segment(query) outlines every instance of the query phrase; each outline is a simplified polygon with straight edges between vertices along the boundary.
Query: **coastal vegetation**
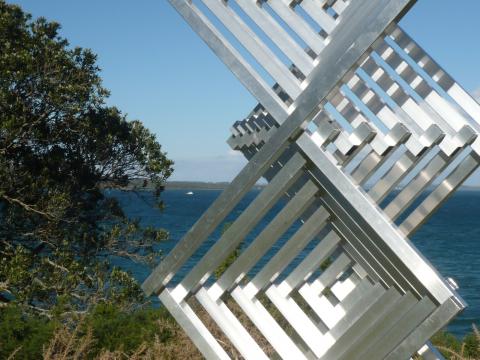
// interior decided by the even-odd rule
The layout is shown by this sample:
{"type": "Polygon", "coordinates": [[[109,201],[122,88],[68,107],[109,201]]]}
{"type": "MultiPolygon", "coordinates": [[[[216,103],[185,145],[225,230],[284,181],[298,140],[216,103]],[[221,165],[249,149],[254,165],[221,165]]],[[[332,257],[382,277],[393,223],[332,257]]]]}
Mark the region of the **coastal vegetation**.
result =
{"type": "MultiPolygon", "coordinates": [[[[37,317],[32,314],[25,315],[20,308],[10,306],[0,312],[0,359],[38,359],[43,358],[47,360],[68,359],[97,359],[101,360],[120,359],[159,359],[163,360],[184,359],[202,359],[201,355],[191,341],[168,313],[163,309],[151,309],[139,308],[133,311],[127,311],[111,303],[102,303],[77,319],[66,322],[56,318],[37,317]]],[[[448,360],[480,360],[480,333],[475,329],[460,340],[450,333],[442,331],[433,337],[432,341],[448,360]]],[[[202,319],[220,343],[224,344],[229,354],[235,359],[239,355],[207,315],[199,311],[202,319]]],[[[251,326],[249,330],[259,341],[267,353],[272,349],[262,340],[255,327],[251,326]]],[[[236,311],[233,303],[228,306],[236,311]]],[[[199,310],[199,305],[191,304],[199,310]]]]}
{"type": "Polygon", "coordinates": [[[125,216],[116,200],[105,196],[104,188],[124,189],[134,179],[142,179],[150,184],[159,206],[165,181],[173,171],[172,165],[153,134],[139,121],[130,121],[117,108],[105,105],[109,92],[103,87],[95,54],[90,50],[72,46],[60,34],[60,25],[42,18],[34,19],[19,7],[0,0],[0,322],[5,329],[0,338],[0,349],[3,357],[11,345],[17,344],[18,335],[27,341],[14,357],[32,358],[30,352],[38,351],[62,325],[77,326],[80,320],[94,321],[100,310],[115,306],[116,311],[130,312],[136,316],[148,316],[134,311],[146,301],[137,281],[127,272],[113,265],[118,259],[147,263],[159,262],[155,244],[167,238],[167,232],[162,229],[145,228],[125,216]]]}

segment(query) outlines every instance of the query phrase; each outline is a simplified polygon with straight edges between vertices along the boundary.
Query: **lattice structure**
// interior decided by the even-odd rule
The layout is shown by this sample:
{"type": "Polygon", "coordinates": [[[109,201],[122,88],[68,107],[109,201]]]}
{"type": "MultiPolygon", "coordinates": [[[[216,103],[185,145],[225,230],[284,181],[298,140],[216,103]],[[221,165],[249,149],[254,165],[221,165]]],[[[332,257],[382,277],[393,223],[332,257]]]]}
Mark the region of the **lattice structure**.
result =
{"type": "Polygon", "coordinates": [[[242,171],[142,285],[147,294],[156,293],[205,356],[210,359],[231,358],[203,321],[206,313],[245,359],[406,359],[416,352],[426,358],[441,358],[427,340],[466,306],[449,281],[445,281],[414,247],[408,239],[480,164],[480,106],[395,23],[414,1],[403,0],[335,1],[307,0],[300,1],[208,0],[197,1],[169,0],[180,13],[260,102],[247,118],[234,124],[229,144],[251,160],[242,171]],[[217,240],[213,239],[222,223],[262,176],[270,182],[217,240]],[[243,242],[241,254],[218,277],[212,275],[243,242]],[[202,318],[195,312],[201,308],[202,318]],[[433,184],[433,191],[425,192],[433,184]]]}

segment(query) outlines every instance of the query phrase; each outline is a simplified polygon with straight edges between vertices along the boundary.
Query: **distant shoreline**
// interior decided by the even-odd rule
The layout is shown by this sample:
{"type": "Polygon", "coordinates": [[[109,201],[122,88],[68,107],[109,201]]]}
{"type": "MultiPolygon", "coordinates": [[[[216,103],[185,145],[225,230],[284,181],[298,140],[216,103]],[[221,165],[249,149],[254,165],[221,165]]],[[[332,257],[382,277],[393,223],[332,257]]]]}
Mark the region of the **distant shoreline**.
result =
{"type": "MultiPolygon", "coordinates": [[[[165,188],[168,190],[223,190],[231,183],[225,182],[205,182],[183,181],[171,181],[166,184],[165,188]]],[[[253,189],[260,189],[266,186],[264,185],[258,184],[253,187],[253,189]]]]}
{"type": "MultiPolygon", "coordinates": [[[[169,190],[223,190],[231,183],[225,182],[206,182],[184,181],[173,181],[171,182],[167,182],[165,188],[169,190]]],[[[480,186],[461,186],[458,191],[480,191],[480,186]]],[[[261,184],[257,184],[251,189],[262,189],[267,185],[261,184]]],[[[427,191],[432,190],[436,187],[432,186],[426,189],[427,191]]]]}
{"type": "MultiPolygon", "coordinates": [[[[170,181],[165,184],[165,189],[170,190],[190,190],[188,191],[197,190],[223,190],[231,183],[227,182],[209,182],[187,181],[170,181]]],[[[153,190],[153,186],[152,188],[148,183],[145,187],[142,180],[133,180],[125,190],[131,190],[135,189],[148,191],[153,190]]],[[[459,191],[480,191],[480,186],[463,186],[459,188],[459,191]]],[[[257,184],[251,189],[261,189],[265,187],[265,184],[257,184]]],[[[435,187],[428,187],[427,191],[431,190],[435,187]]]]}

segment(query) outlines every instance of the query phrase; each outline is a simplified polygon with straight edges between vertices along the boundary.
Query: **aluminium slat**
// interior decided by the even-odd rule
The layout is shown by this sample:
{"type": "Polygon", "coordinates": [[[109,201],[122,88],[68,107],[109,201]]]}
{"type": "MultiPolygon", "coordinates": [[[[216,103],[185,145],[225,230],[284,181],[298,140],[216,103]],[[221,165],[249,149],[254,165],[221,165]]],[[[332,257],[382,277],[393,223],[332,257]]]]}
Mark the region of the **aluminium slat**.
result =
{"type": "Polygon", "coordinates": [[[440,116],[435,119],[437,123],[441,126],[443,130],[451,135],[463,126],[468,124],[468,121],[462,116],[442,97],[431,87],[428,84],[407,62],[402,59],[400,55],[389,44],[384,41],[380,46],[383,51],[388,51],[389,55],[384,59],[401,78],[422,98],[432,107],[431,111],[437,111],[440,116]],[[395,66],[398,62],[401,65],[395,66]],[[437,107],[441,105],[441,109],[437,107]]]}
{"type": "Polygon", "coordinates": [[[447,301],[443,303],[429,316],[427,320],[421,323],[417,321],[418,326],[414,328],[411,328],[411,331],[405,334],[408,334],[397,348],[385,356],[385,360],[393,360],[405,358],[413,353],[420,348],[423,344],[422,338],[429,335],[437,332],[457,314],[463,307],[453,297],[447,301]]]}
{"type": "MultiPolygon", "coordinates": [[[[300,266],[295,269],[280,286],[281,290],[287,293],[291,291],[312,272],[314,268],[320,265],[319,261],[323,261],[323,257],[316,253],[317,249],[315,249],[312,253],[307,256],[300,266]]],[[[391,283],[393,280],[383,268],[380,268],[376,265],[374,265],[375,271],[379,272],[384,280],[391,283]]],[[[371,265],[378,263],[376,259],[367,253],[363,252],[363,256],[368,258],[371,265]]],[[[339,237],[334,232],[330,232],[325,239],[329,239],[339,237]]],[[[320,243],[317,247],[325,246],[325,244],[320,243]]],[[[356,244],[361,247],[365,247],[360,243],[356,244]]],[[[370,273],[374,276],[373,272],[370,273]]]]}
{"type": "Polygon", "coordinates": [[[302,214],[313,202],[318,191],[318,187],[312,182],[308,181],[292,198],[275,217],[261,232],[256,238],[225,271],[217,281],[209,288],[209,294],[215,299],[220,298],[223,293],[240,281],[271,247],[280,237],[302,214]]]}
{"type": "Polygon", "coordinates": [[[243,292],[240,287],[236,287],[231,294],[232,298],[236,301],[245,313],[264,336],[272,345],[280,356],[284,359],[308,359],[305,355],[297,346],[270,314],[263,306],[258,299],[249,299],[243,292]]]}
{"type": "MultiPolygon", "coordinates": [[[[359,73],[357,80],[361,86],[367,89],[377,96],[381,98],[387,95],[394,101],[397,107],[391,108],[392,112],[407,126],[412,133],[419,136],[431,126],[434,124],[429,116],[419,116],[419,114],[424,115],[416,102],[394,81],[376,61],[374,57],[370,57],[361,67],[375,82],[376,86],[384,91],[385,94],[379,93],[375,87],[367,83],[363,73],[359,73]]],[[[359,93],[355,89],[351,89],[356,93],[359,93]]]]}
{"type": "Polygon", "coordinates": [[[183,0],[169,0],[170,4],[174,7],[192,28],[239,80],[256,98],[268,111],[275,119],[284,120],[288,115],[288,111],[285,105],[266,82],[262,78],[256,71],[210,22],[207,17],[200,12],[194,5],[187,1],[183,0]]]}
{"type": "MultiPolygon", "coordinates": [[[[394,347],[398,344],[435,310],[435,305],[427,296],[416,302],[396,323],[386,331],[385,330],[373,345],[361,354],[358,354],[358,360],[383,360],[394,347]]],[[[408,356],[411,356],[421,345],[416,349],[408,356]]],[[[395,359],[400,359],[400,357],[395,359]]]]}
{"type": "MultiPolygon", "coordinates": [[[[341,114],[345,116],[346,120],[352,123],[361,119],[361,121],[366,120],[362,112],[340,91],[332,98],[332,104],[339,110],[341,114]]],[[[354,171],[352,175],[355,181],[359,184],[368,180],[368,176],[372,173],[388,159],[384,157],[380,157],[374,153],[370,153],[354,171]],[[368,161],[370,158],[371,162],[368,161]]],[[[388,150],[388,146],[377,134],[370,144],[376,153],[382,156],[388,150]]],[[[397,130],[400,124],[398,121],[387,125],[391,129],[397,130]]],[[[376,129],[379,135],[382,131],[376,126],[374,122],[369,121],[368,124],[376,129]]],[[[391,145],[398,145],[399,141],[404,141],[400,137],[395,144],[391,143],[391,145]]],[[[369,106],[371,110],[374,110],[374,115],[376,110],[369,106]]],[[[407,130],[403,126],[406,135],[407,130]]]]}
{"type": "Polygon", "coordinates": [[[253,0],[236,0],[236,2],[245,12],[269,37],[278,47],[306,77],[313,69],[313,61],[303,48],[302,49],[280,25],[264,10],[253,0]]]}
{"type": "Polygon", "coordinates": [[[246,360],[267,360],[269,359],[249,333],[232,313],[224,303],[218,304],[210,297],[206,289],[202,288],[196,293],[196,297],[200,303],[205,309],[211,317],[218,325],[246,360]]]}
{"type": "Polygon", "coordinates": [[[381,203],[401,182],[421,161],[428,156],[429,152],[425,151],[418,158],[407,150],[390,168],[381,179],[377,181],[373,187],[367,192],[374,202],[381,203]]]}
{"type": "MultiPolygon", "coordinates": [[[[378,135],[382,134],[386,136],[375,136],[371,143],[372,148],[377,154],[382,155],[386,152],[390,145],[396,145],[401,141],[402,137],[394,139],[388,131],[389,129],[394,136],[401,129],[405,133],[403,137],[407,135],[408,131],[398,120],[385,104],[375,95],[370,99],[366,105],[373,114],[388,130],[386,131],[380,128],[375,121],[361,111],[344,92],[341,87],[333,96],[330,101],[344,118],[354,127],[358,126],[363,122],[367,122],[375,130],[378,135]]],[[[343,81],[352,80],[348,77],[343,81]]]]}
{"type": "MultiPolygon", "coordinates": [[[[349,261],[344,264],[345,268],[338,269],[331,279],[326,279],[325,276],[330,267],[338,265],[338,258],[331,266],[316,279],[323,287],[321,288],[307,284],[302,285],[298,291],[298,292],[305,300],[315,312],[328,328],[332,328],[346,312],[340,304],[335,306],[321,293],[323,289],[330,286],[336,279],[339,272],[345,270],[347,266],[351,265],[351,260],[347,259],[349,261]]],[[[360,290],[368,288],[364,285],[355,287],[356,291],[351,294],[355,294],[349,297],[351,298],[358,295],[360,290]]],[[[347,257],[342,254],[345,258],[347,257]]]]}
{"type": "Polygon", "coordinates": [[[306,284],[303,286],[309,286],[311,290],[315,292],[316,294],[320,294],[324,289],[331,286],[338,276],[342,274],[352,263],[352,260],[344,253],[343,253],[334,260],[334,261],[314,282],[310,284],[306,284]]]}
{"type": "Polygon", "coordinates": [[[170,294],[168,289],[165,289],[160,293],[159,298],[163,304],[200,351],[207,359],[218,360],[231,360],[227,353],[225,351],[219,344],[188,304],[176,302],[170,294]]]}
{"type": "Polygon", "coordinates": [[[391,151],[385,156],[381,156],[372,150],[358,165],[351,173],[352,180],[357,184],[361,186],[367,181],[380,166],[390,158],[389,154],[391,155],[395,152],[391,151]]]}
{"type": "Polygon", "coordinates": [[[416,110],[417,108],[413,99],[404,90],[386,71],[383,67],[381,62],[374,56],[370,56],[361,66],[361,69],[373,80],[376,85],[372,86],[366,82],[364,74],[359,72],[356,81],[360,81],[361,85],[362,86],[368,89],[382,98],[388,96],[399,107],[391,110],[403,109],[397,115],[406,126],[410,128],[412,132],[419,135],[434,123],[429,117],[416,117],[416,113],[408,110],[412,109],[416,110]],[[377,92],[376,87],[382,89],[385,94],[377,92]]]}
{"type": "Polygon", "coordinates": [[[279,274],[305,247],[324,227],[329,216],[328,212],[323,208],[318,208],[305,222],[300,228],[287,242],[268,262],[254,277],[245,287],[244,291],[252,298],[270,282],[274,281],[279,274]]]}
{"type": "Polygon", "coordinates": [[[288,26],[311,48],[317,55],[321,53],[325,46],[324,39],[317,34],[286,2],[288,0],[269,0],[267,3],[288,26]]]}
{"type": "Polygon", "coordinates": [[[331,328],[338,323],[338,322],[346,313],[342,307],[338,305],[334,306],[330,300],[324,295],[320,294],[320,295],[313,292],[307,287],[302,287],[299,291],[299,293],[306,302],[313,310],[318,317],[328,330],[331,328]]]}
{"type": "MultiPolygon", "coordinates": [[[[307,86],[300,97],[296,100],[297,106],[287,118],[276,118],[277,122],[285,125],[280,127],[274,136],[261,149],[243,169],[206,212],[202,216],[166,259],[161,262],[141,286],[147,295],[159,291],[166,285],[173,275],[233,208],[238,202],[282,152],[285,148],[289,138],[298,133],[300,127],[316,108],[319,102],[327,95],[330,90],[345,74],[356,61],[360,58],[376,39],[413,1],[405,0],[372,0],[366,4],[352,3],[345,11],[344,15],[353,19],[348,22],[341,22],[334,31],[343,34],[337,41],[331,43],[325,49],[319,63],[306,80],[307,86]],[[332,66],[336,68],[336,72],[328,71],[332,66]]],[[[173,5],[177,5],[180,10],[184,10],[185,2],[181,0],[170,0],[173,5]]]]}
{"type": "MultiPolygon", "coordinates": [[[[353,76],[347,84],[351,90],[367,107],[371,111],[372,111],[383,124],[389,128],[392,128],[399,122],[405,125],[414,136],[409,140],[414,141],[423,135],[426,130],[432,125],[432,122],[422,118],[417,119],[412,117],[413,113],[408,111],[412,108],[412,100],[406,97],[406,95],[400,88],[396,87],[394,92],[390,94],[390,98],[394,101],[397,106],[391,106],[384,101],[383,96],[376,88],[369,85],[362,74],[353,76]]],[[[381,89],[387,93],[393,88],[384,82],[376,83],[381,89]]],[[[367,74],[370,75],[368,71],[364,69],[367,74]]],[[[366,64],[370,64],[367,60],[366,64]]]]}
{"type": "MultiPolygon", "coordinates": [[[[347,98],[340,88],[336,91],[332,92],[331,96],[329,98],[330,103],[334,106],[339,113],[350,123],[353,128],[357,127],[360,123],[368,121],[367,118],[360,109],[347,98]]],[[[371,125],[380,133],[380,129],[376,127],[376,124],[371,125]]]]}
{"type": "Polygon", "coordinates": [[[474,100],[472,96],[463,89],[459,84],[455,83],[448,91],[448,93],[462,108],[465,111],[475,120],[475,124],[471,124],[475,127],[476,131],[480,131],[480,106],[477,101],[474,100]]]}
{"type": "Polygon", "coordinates": [[[331,255],[339,243],[340,237],[332,231],[330,231],[301,262],[279,285],[278,290],[284,297],[291,293],[300,283],[308,278],[311,274],[327,257],[331,255]]]}
{"type": "MultiPolygon", "coordinates": [[[[399,117],[393,111],[383,100],[380,96],[367,87],[362,79],[357,75],[353,74],[352,76],[345,79],[345,86],[351,89],[352,91],[382,123],[385,126],[389,129],[393,128],[403,119],[399,117]],[[366,95],[368,95],[367,102],[363,101],[366,95]]],[[[352,102],[347,94],[342,91],[342,93],[347,100],[351,103],[352,102]]],[[[416,126],[411,128],[414,130],[418,130],[420,129],[416,126]]]]}
{"type": "MultiPolygon", "coordinates": [[[[287,148],[279,157],[275,162],[271,164],[269,168],[263,173],[263,177],[269,182],[278,174],[281,169],[285,167],[293,157],[295,153],[292,148],[287,148]]],[[[249,148],[252,157],[258,152],[258,148],[254,145],[249,148]]]]}
{"type": "Polygon", "coordinates": [[[354,270],[360,278],[365,278],[368,274],[368,278],[372,281],[376,283],[381,281],[380,278],[373,267],[367,262],[357,249],[355,249],[352,245],[345,241],[342,245],[343,250],[353,259],[355,260],[355,264],[352,268],[353,272],[354,270]]]}
{"type": "Polygon", "coordinates": [[[183,298],[196,287],[201,286],[203,282],[207,280],[209,276],[236,247],[243,239],[280,198],[283,194],[301,175],[301,168],[305,165],[305,161],[302,156],[296,152],[288,162],[276,175],[273,179],[242,213],[221,237],[208,251],[175,288],[171,294],[179,301],[183,298]]]}
{"type": "Polygon", "coordinates": [[[390,36],[406,53],[419,66],[451,97],[471,118],[475,120],[471,125],[474,126],[477,131],[480,131],[480,107],[478,103],[435,61],[402,29],[398,25],[390,35],[390,36]]]}
{"type": "Polygon", "coordinates": [[[437,175],[444,171],[448,166],[461,152],[457,152],[454,156],[450,157],[445,156],[443,153],[438,153],[418,174],[409,184],[405,186],[393,200],[384,208],[384,212],[393,222],[414,202],[416,198],[422,194],[435,179],[437,175]]]}
{"type": "Polygon", "coordinates": [[[453,78],[448,74],[411,38],[406,33],[398,24],[392,31],[389,36],[399,47],[405,51],[408,56],[436,82],[446,91],[452,86],[454,82],[453,78]]]}
{"type": "MultiPolygon", "coordinates": [[[[348,219],[349,215],[343,211],[339,213],[335,212],[340,209],[337,204],[335,204],[324,197],[328,206],[335,214],[335,219],[332,223],[338,232],[350,243],[354,245],[349,252],[353,250],[356,255],[356,260],[362,262],[362,266],[366,266],[370,270],[371,276],[378,276],[385,284],[394,285],[398,284],[399,287],[408,288],[412,286],[410,281],[407,281],[397,267],[399,265],[403,266],[396,258],[389,249],[382,245],[382,242],[376,243],[369,239],[361,228],[354,222],[348,219]],[[391,259],[396,261],[397,265],[393,264],[391,259]],[[383,252],[387,249],[387,253],[383,252]],[[352,230],[352,225],[355,230],[352,230]]],[[[315,172],[314,178],[318,177],[315,172]]],[[[408,271],[406,268],[404,271],[408,271]]]]}
{"type": "Polygon", "coordinates": [[[345,315],[353,309],[360,298],[369,296],[367,295],[373,292],[374,285],[367,279],[363,279],[343,300],[338,304],[334,306],[330,302],[325,295],[319,296],[320,294],[309,291],[308,288],[303,289],[301,294],[323,323],[330,329],[334,327],[345,315]]]}
{"type": "MultiPolygon", "coordinates": [[[[371,292],[372,288],[377,284],[369,275],[363,276],[363,278],[359,276],[359,281],[357,286],[344,298],[340,300],[339,304],[335,305],[344,309],[346,313],[351,311],[360,297],[366,296],[367,293],[371,292]]],[[[353,270],[357,264],[352,267],[352,271],[353,270]]]]}
{"type": "Polygon", "coordinates": [[[318,0],[303,0],[300,5],[318,24],[327,34],[331,34],[336,26],[336,21],[327,13],[323,10],[321,5],[318,0]]]}
{"type": "Polygon", "coordinates": [[[370,270],[372,275],[380,283],[386,287],[396,286],[400,289],[404,290],[409,289],[414,292],[425,291],[423,285],[417,283],[411,284],[418,280],[407,277],[405,273],[404,265],[399,261],[383,243],[377,243],[368,237],[357,228],[352,230],[352,219],[344,219],[340,220],[336,218],[343,215],[337,205],[330,199],[326,199],[325,204],[331,209],[333,218],[332,225],[335,230],[350,247],[355,249],[357,257],[356,261],[360,263],[364,266],[368,264],[365,268],[370,270]]]}
{"type": "Polygon", "coordinates": [[[345,132],[340,132],[339,134],[333,142],[337,148],[335,155],[344,167],[348,165],[355,157],[359,153],[373,140],[376,134],[373,129],[369,126],[367,122],[364,122],[355,129],[354,129],[352,133],[347,135],[345,132]]]}
{"type": "Polygon", "coordinates": [[[296,99],[301,92],[300,82],[295,77],[288,69],[286,65],[282,63],[274,53],[261,40],[235,12],[226,3],[216,0],[201,0],[210,10],[251,54],[258,62],[272,77],[289,95],[292,99],[296,99]]]}
{"type": "Polygon", "coordinates": [[[396,306],[401,297],[400,293],[394,288],[389,288],[382,296],[375,300],[373,305],[356,321],[351,324],[341,336],[337,340],[333,346],[322,356],[321,360],[337,360],[342,358],[349,359],[343,356],[356,342],[361,341],[363,337],[367,335],[368,330],[382,321],[389,311],[396,306]]]}
{"type": "Polygon", "coordinates": [[[325,334],[325,338],[331,339],[331,345],[324,348],[322,355],[327,355],[328,352],[343,335],[347,332],[349,328],[363,317],[367,313],[374,311],[378,302],[383,302],[385,298],[390,299],[391,290],[387,291],[379,284],[373,286],[372,290],[361,297],[356,299],[351,311],[347,312],[331,330],[325,334]]]}
{"type": "Polygon", "coordinates": [[[441,304],[451,296],[451,290],[445,282],[425,259],[405,239],[396,229],[391,226],[390,222],[378,208],[367,199],[363,193],[359,192],[342,171],[329,161],[323,153],[319,151],[305,133],[296,142],[318,169],[322,169],[322,173],[318,175],[317,179],[326,192],[324,199],[330,203],[339,202],[345,204],[343,208],[345,212],[341,214],[337,214],[342,220],[349,219],[349,229],[355,231],[359,230],[359,237],[369,233],[368,238],[374,241],[377,246],[381,246],[382,252],[387,251],[388,256],[399,262],[398,266],[402,269],[401,276],[409,276],[409,281],[413,286],[412,290],[416,291],[425,289],[441,304]]]}
{"type": "Polygon", "coordinates": [[[265,292],[266,295],[275,306],[276,308],[289,323],[296,332],[315,355],[317,358],[321,356],[327,347],[331,346],[334,341],[332,337],[324,335],[313,321],[294,300],[294,299],[289,296],[286,297],[278,291],[277,286],[271,285],[265,292]]]}
{"type": "MultiPolygon", "coordinates": [[[[354,266],[360,266],[351,258],[348,268],[343,271],[343,269],[327,288],[321,287],[322,291],[325,289],[329,289],[325,294],[333,294],[336,299],[340,302],[355,288],[363,278],[358,275],[353,269],[354,266]],[[341,275],[348,276],[345,278],[340,278],[341,275]],[[348,274],[344,273],[348,272],[348,274]]],[[[299,290],[299,292],[304,288],[308,288],[307,284],[306,282],[299,290]]],[[[322,293],[317,292],[313,286],[313,289],[317,296],[322,293]]],[[[318,278],[310,284],[309,288],[312,289],[312,286],[318,278]]],[[[346,251],[342,251],[342,254],[349,256],[346,251]]]]}
{"type": "Polygon", "coordinates": [[[429,340],[421,349],[417,351],[417,354],[422,357],[423,360],[446,360],[443,356],[433,345],[429,340]]]}
{"type": "Polygon", "coordinates": [[[413,233],[432,216],[435,211],[449,198],[480,165],[480,160],[478,157],[471,153],[454,169],[454,171],[433,190],[402,223],[399,227],[400,231],[408,235],[413,233]]]}
{"type": "Polygon", "coordinates": [[[348,6],[348,2],[351,0],[344,1],[346,0],[339,0],[335,1],[332,7],[335,11],[336,13],[340,15],[345,9],[348,6]]]}
{"type": "Polygon", "coordinates": [[[384,332],[390,328],[395,327],[397,323],[418,301],[411,293],[407,293],[398,301],[396,305],[382,320],[382,324],[375,324],[367,329],[363,330],[361,336],[358,341],[350,346],[349,350],[344,353],[338,360],[349,360],[355,358],[359,358],[359,355],[368,350],[377,341],[382,337],[384,332]]]}

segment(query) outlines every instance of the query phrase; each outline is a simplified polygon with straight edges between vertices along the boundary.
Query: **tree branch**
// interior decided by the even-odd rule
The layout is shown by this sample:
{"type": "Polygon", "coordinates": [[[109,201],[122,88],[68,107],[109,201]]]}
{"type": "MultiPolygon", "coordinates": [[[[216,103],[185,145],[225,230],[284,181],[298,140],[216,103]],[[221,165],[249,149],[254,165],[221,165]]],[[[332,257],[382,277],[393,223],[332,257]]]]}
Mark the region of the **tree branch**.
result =
{"type": "Polygon", "coordinates": [[[25,203],[18,199],[14,198],[12,198],[4,194],[3,193],[2,198],[3,198],[10,203],[13,203],[19,205],[29,212],[33,212],[43,216],[49,219],[50,220],[54,220],[55,218],[54,216],[50,214],[36,209],[32,206],[25,203]]]}

